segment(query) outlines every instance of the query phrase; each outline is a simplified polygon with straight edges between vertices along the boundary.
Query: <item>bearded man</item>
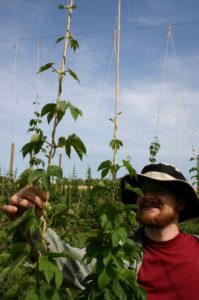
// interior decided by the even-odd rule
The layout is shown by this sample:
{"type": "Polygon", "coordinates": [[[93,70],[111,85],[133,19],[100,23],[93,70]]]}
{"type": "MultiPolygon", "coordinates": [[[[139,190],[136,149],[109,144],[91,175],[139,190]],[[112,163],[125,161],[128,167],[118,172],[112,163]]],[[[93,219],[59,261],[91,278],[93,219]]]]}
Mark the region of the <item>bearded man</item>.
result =
{"type": "MultiPolygon", "coordinates": [[[[151,164],[145,167],[136,179],[128,174],[121,179],[121,197],[124,204],[133,204],[137,203],[137,218],[140,226],[133,239],[143,246],[143,260],[134,266],[137,273],[137,281],[146,291],[148,300],[199,300],[199,242],[196,236],[179,232],[179,222],[198,217],[199,215],[199,203],[197,194],[192,187],[185,179],[182,173],[173,166],[160,163],[162,164],[151,164]],[[134,187],[139,187],[142,191],[142,196],[138,196],[133,190],[134,187]],[[128,184],[132,187],[130,190],[128,184]]],[[[10,204],[3,207],[3,209],[11,218],[15,218],[19,215],[26,209],[34,205],[43,209],[47,200],[47,194],[44,192],[33,187],[28,187],[20,191],[11,197],[10,204]]],[[[61,258],[56,260],[63,273],[65,283],[73,287],[83,289],[83,280],[91,271],[93,265],[86,265],[85,261],[78,260],[73,262],[66,258],[61,258]]],[[[66,250],[83,257],[85,253],[85,249],[74,248],[62,241],[53,230],[49,229],[45,232],[49,251],[56,252],[62,252],[66,250]]]]}
{"type": "Polygon", "coordinates": [[[145,167],[136,180],[128,175],[123,178],[121,182],[122,199],[125,204],[134,203],[138,204],[137,218],[141,226],[135,237],[139,243],[143,246],[143,259],[139,266],[137,282],[147,291],[147,300],[195,300],[199,299],[199,286],[198,282],[199,274],[199,242],[197,238],[191,235],[179,232],[179,222],[194,218],[199,216],[199,209],[198,196],[192,187],[185,179],[182,173],[173,166],[164,164],[152,164],[145,167]],[[131,189],[126,189],[126,182],[133,187],[138,186],[143,191],[143,196],[138,196],[131,189]]]}

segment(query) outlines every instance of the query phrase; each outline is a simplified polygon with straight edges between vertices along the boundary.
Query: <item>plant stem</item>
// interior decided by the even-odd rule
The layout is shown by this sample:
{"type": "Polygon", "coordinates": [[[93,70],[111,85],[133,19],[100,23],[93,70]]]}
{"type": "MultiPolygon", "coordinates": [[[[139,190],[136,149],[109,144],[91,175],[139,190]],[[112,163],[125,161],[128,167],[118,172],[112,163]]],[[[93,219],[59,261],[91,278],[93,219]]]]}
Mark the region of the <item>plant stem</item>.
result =
{"type": "MultiPolygon", "coordinates": [[[[58,92],[56,102],[57,104],[59,100],[60,101],[62,93],[62,84],[64,73],[67,55],[67,51],[68,47],[70,30],[72,13],[73,0],[68,0],[68,15],[66,23],[66,27],[65,40],[63,53],[60,70],[58,74],[58,92]]],[[[48,166],[51,165],[52,160],[54,153],[55,139],[57,127],[57,114],[55,114],[53,128],[51,138],[51,145],[48,158],[48,166]]]]}
{"type": "MultiPolygon", "coordinates": [[[[65,40],[63,54],[61,63],[61,67],[58,73],[58,91],[57,95],[56,104],[60,101],[62,93],[62,84],[65,68],[66,61],[67,55],[67,51],[69,42],[69,38],[71,22],[73,0],[68,0],[68,16],[66,22],[66,27],[65,40]]],[[[48,157],[48,166],[50,166],[55,152],[55,139],[57,127],[57,113],[55,113],[53,127],[51,137],[51,144],[48,157]]],[[[47,228],[47,224],[44,216],[45,216],[46,213],[44,209],[43,216],[42,235],[44,242],[45,240],[45,233],[47,228]]]]}

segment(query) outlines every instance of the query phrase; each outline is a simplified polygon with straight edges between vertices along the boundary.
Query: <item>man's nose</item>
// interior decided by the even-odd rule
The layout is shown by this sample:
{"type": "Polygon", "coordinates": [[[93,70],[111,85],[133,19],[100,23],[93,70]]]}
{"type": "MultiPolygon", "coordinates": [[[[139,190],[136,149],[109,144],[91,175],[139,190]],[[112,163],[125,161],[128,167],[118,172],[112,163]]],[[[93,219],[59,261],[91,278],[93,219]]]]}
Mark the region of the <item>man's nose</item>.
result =
{"type": "Polygon", "coordinates": [[[149,198],[154,198],[155,194],[156,193],[150,190],[146,190],[148,191],[144,191],[143,194],[142,198],[148,199],[149,198]]]}

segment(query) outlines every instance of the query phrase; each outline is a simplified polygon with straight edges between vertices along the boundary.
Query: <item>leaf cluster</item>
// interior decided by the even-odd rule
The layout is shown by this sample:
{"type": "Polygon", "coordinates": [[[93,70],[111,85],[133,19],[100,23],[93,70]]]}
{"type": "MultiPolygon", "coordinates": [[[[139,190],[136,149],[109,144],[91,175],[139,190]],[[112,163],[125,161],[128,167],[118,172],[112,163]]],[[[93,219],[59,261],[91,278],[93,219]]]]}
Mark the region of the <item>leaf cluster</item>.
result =
{"type": "MultiPolygon", "coordinates": [[[[145,293],[138,285],[136,281],[136,273],[132,270],[128,269],[128,266],[131,266],[141,259],[141,247],[135,243],[132,239],[129,238],[131,228],[127,222],[127,214],[129,217],[129,207],[128,209],[128,213],[123,211],[124,207],[117,203],[115,204],[109,202],[104,204],[101,210],[101,227],[96,237],[88,238],[85,259],[89,263],[96,259],[96,262],[92,274],[87,277],[85,281],[86,289],[82,293],[80,299],[122,299],[120,300],[129,299],[145,299],[145,293]]],[[[134,216],[130,214],[132,218],[134,216]]]]}
{"type": "Polygon", "coordinates": [[[149,148],[149,151],[150,155],[149,160],[151,163],[155,163],[156,162],[156,158],[157,154],[158,153],[160,148],[160,144],[157,135],[156,137],[155,135],[154,140],[151,144],[149,148]]]}
{"type": "MultiPolygon", "coordinates": [[[[197,158],[191,157],[190,160],[191,161],[195,162],[195,166],[191,167],[189,170],[189,172],[191,175],[192,184],[194,185],[198,185],[199,181],[199,177],[197,165],[197,158]]],[[[199,187],[198,188],[199,190],[199,187]]]]}

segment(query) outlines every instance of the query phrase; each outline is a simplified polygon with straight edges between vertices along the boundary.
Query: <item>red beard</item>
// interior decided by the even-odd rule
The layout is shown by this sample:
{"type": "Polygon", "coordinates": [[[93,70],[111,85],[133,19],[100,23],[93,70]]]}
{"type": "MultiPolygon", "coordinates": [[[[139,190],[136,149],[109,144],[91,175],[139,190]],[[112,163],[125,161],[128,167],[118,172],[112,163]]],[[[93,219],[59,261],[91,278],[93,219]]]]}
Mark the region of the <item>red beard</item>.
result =
{"type": "Polygon", "coordinates": [[[150,201],[142,201],[139,203],[139,207],[137,213],[137,219],[139,223],[147,227],[164,227],[170,224],[175,221],[178,217],[179,213],[179,210],[177,205],[171,209],[169,210],[164,207],[164,204],[161,203],[161,201],[152,200],[150,201]],[[149,213],[145,213],[143,209],[150,208],[150,207],[159,209],[159,212],[154,215],[152,215],[149,213]]]}

